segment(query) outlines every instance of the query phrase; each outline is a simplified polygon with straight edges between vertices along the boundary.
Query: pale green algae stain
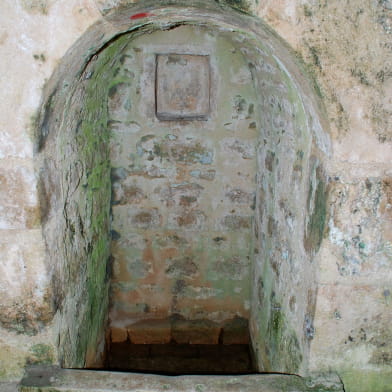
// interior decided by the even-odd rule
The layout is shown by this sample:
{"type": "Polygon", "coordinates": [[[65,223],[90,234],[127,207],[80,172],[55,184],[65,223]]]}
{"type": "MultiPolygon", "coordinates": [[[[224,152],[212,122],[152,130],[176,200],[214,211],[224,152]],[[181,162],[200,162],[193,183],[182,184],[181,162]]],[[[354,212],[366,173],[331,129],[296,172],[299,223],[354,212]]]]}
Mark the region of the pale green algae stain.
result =
{"type": "Polygon", "coordinates": [[[345,392],[392,392],[392,371],[390,370],[379,371],[365,370],[344,370],[338,372],[343,382],[345,388],[345,392]]]}

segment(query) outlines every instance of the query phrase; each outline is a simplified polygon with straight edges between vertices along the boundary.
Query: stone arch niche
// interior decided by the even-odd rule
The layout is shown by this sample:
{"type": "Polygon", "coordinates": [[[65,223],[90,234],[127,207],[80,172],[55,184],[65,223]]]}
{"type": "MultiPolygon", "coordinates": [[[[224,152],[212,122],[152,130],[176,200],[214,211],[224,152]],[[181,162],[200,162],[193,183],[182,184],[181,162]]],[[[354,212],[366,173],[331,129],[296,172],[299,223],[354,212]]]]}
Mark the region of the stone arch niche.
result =
{"type": "Polygon", "coordinates": [[[310,345],[314,331],[312,322],[317,295],[317,265],[313,260],[323,238],[327,182],[323,167],[330,154],[328,128],[316,87],[290,48],[262,21],[214,3],[201,1],[192,4],[146,2],[117,9],[91,27],[67,53],[46,87],[37,130],[36,160],[39,178],[44,234],[47,246],[47,267],[52,279],[59,361],[64,368],[104,367],[105,344],[115,335],[128,334],[130,326],[151,319],[203,322],[219,333],[234,322],[247,327],[258,371],[306,374],[310,345]],[[165,69],[167,63],[190,64],[182,77],[186,86],[197,85],[196,91],[181,92],[193,102],[183,106],[165,93],[179,81],[177,68],[165,69]]]}

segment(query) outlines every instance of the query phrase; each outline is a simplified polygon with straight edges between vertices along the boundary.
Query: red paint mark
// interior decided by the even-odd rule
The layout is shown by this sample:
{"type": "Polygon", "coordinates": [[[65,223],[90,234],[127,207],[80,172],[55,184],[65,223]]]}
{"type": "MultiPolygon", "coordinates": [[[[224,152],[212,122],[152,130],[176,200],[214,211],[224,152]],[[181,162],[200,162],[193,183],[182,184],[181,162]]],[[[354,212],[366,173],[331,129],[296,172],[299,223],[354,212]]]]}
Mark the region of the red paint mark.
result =
{"type": "Polygon", "coordinates": [[[147,12],[141,12],[143,13],[138,13],[131,16],[130,19],[133,20],[149,17],[154,15],[154,14],[147,12]]]}

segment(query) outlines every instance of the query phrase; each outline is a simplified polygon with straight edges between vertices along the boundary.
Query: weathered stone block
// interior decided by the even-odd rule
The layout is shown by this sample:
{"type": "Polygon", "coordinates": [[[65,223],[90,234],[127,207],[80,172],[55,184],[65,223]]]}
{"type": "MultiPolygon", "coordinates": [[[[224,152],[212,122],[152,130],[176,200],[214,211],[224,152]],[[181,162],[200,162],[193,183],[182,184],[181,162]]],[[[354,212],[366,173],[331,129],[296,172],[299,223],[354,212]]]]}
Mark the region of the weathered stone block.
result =
{"type": "Polygon", "coordinates": [[[179,228],[185,230],[185,229],[192,230],[198,230],[202,229],[206,222],[207,218],[204,212],[199,210],[192,211],[185,211],[181,213],[169,214],[169,228],[179,228]]]}
{"type": "Polygon", "coordinates": [[[192,258],[188,256],[184,256],[186,257],[181,257],[170,260],[170,262],[165,272],[169,277],[176,278],[193,278],[199,274],[199,266],[197,265],[197,261],[192,258]]]}
{"type": "Polygon", "coordinates": [[[310,363],[312,368],[329,368],[333,367],[344,369],[347,365],[359,368],[370,365],[376,367],[391,366],[392,338],[390,310],[390,292],[375,285],[339,284],[331,284],[325,284],[319,288],[315,321],[315,337],[313,342],[314,346],[310,363]]]}
{"type": "Polygon", "coordinates": [[[154,320],[144,320],[134,324],[128,327],[128,332],[130,340],[134,344],[166,344],[170,342],[171,338],[171,327],[169,319],[158,319],[154,320]]]}
{"type": "Polygon", "coordinates": [[[330,268],[328,273],[337,272],[342,278],[363,277],[378,279],[377,274],[381,272],[383,277],[390,273],[388,267],[392,260],[391,241],[392,237],[390,225],[391,213],[391,192],[390,177],[380,178],[375,177],[362,179],[343,183],[336,175],[336,179],[331,185],[331,195],[330,205],[335,206],[331,210],[331,216],[329,220],[329,240],[332,245],[331,250],[336,260],[337,271],[330,268]]]}
{"type": "Polygon", "coordinates": [[[110,339],[112,343],[119,343],[124,342],[126,341],[128,337],[128,333],[126,328],[112,327],[110,329],[110,339]]]}
{"type": "Polygon", "coordinates": [[[205,180],[212,181],[215,179],[216,174],[216,170],[209,170],[205,171],[197,170],[193,170],[188,173],[193,177],[198,178],[205,180]]]}
{"type": "Polygon", "coordinates": [[[40,230],[18,231],[14,230],[10,231],[0,230],[0,253],[1,257],[0,272],[0,290],[1,294],[0,313],[0,325],[10,330],[20,332],[35,333],[52,319],[52,301],[50,297],[49,278],[46,270],[42,235],[40,230]]]}
{"type": "Polygon", "coordinates": [[[250,192],[248,192],[239,188],[233,188],[235,189],[231,189],[226,192],[225,197],[233,203],[238,204],[249,204],[253,203],[254,197],[254,193],[250,192]]]}
{"type": "Polygon", "coordinates": [[[190,140],[176,140],[166,139],[162,141],[158,140],[149,146],[138,144],[138,152],[140,155],[148,153],[150,155],[146,158],[148,160],[154,157],[163,158],[173,162],[183,163],[190,165],[199,163],[205,165],[213,164],[214,156],[213,150],[199,140],[193,138],[190,140]]]}
{"type": "Polygon", "coordinates": [[[234,138],[224,138],[221,142],[222,149],[232,156],[233,162],[238,162],[237,157],[240,157],[245,160],[254,158],[256,154],[255,146],[254,143],[234,138]]]}
{"type": "Polygon", "coordinates": [[[144,209],[136,210],[134,214],[132,214],[131,222],[136,226],[134,227],[143,228],[152,228],[157,227],[161,225],[162,218],[157,209],[153,208],[154,209],[144,209]]]}
{"type": "Polygon", "coordinates": [[[176,120],[180,119],[195,120],[204,120],[208,118],[210,107],[210,75],[209,56],[180,54],[162,54],[157,56],[156,89],[156,114],[159,119],[164,120],[176,120]]]}
{"type": "Polygon", "coordinates": [[[20,229],[37,227],[40,221],[40,215],[37,197],[35,176],[32,168],[27,166],[22,165],[17,167],[8,165],[0,168],[0,229],[20,229]]]}
{"type": "Polygon", "coordinates": [[[240,230],[247,230],[251,228],[252,226],[252,217],[250,216],[230,215],[228,215],[224,217],[222,221],[222,225],[229,230],[237,231],[240,230]]]}
{"type": "Polygon", "coordinates": [[[113,194],[112,197],[112,203],[121,205],[130,204],[140,204],[142,200],[146,197],[142,189],[133,184],[130,184],[126,182],[122,183],[117,183],[112,184],[112,190],[113,194]]]}
{"type": "Polygon", "coordinates": [[[129,115],[129,111],[131,106],[130,95],[130,85],[126,83],[120,83],[120,84],[112,86],[109,91],[108,102],[108,106],[109,116],[114,120],[119,121],[123,121],[127,120],[127,116],[129,115]]]}
{"type": "Polygon", "coordinates": [[[219,344],[220,326],[208,320],[194,320],[174,319],[172,322],[172,338],[176,343],[181,344],[219,344]]]}
{"type": "Polygon", "coordinates": [[[249,344],[249,335],[248,320],[243,318],[237,317],[232,320],[226,321],[222,328],[222,344],[249,344]]]}

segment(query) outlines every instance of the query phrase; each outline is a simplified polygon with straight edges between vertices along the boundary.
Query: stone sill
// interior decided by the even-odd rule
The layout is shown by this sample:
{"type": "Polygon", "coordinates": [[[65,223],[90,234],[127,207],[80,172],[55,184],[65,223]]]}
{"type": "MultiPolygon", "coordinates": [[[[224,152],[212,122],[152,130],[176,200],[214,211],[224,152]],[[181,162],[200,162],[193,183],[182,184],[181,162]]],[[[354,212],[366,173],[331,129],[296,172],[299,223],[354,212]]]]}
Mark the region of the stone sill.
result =
{"type": "Polygon", "coordinates": [[[189,375],[179,376],[167,376],[148,374],[129,373],[89,370],[80,370],[62,369],[55,367],[34,366],[28,369],[26,375],[22,380],[19,386],[19,392],[186,392],[225,392],[229,391],[246,392],[279,392],[283,391],[308,392],[314,391],[323,392],[343,392],[343,386],[334,384],[331,388],[325,388],[319,385],[316,386],[305,379],[295,375],[273,374],[263,374],[216,376],[193,376],[189,375]]]}

